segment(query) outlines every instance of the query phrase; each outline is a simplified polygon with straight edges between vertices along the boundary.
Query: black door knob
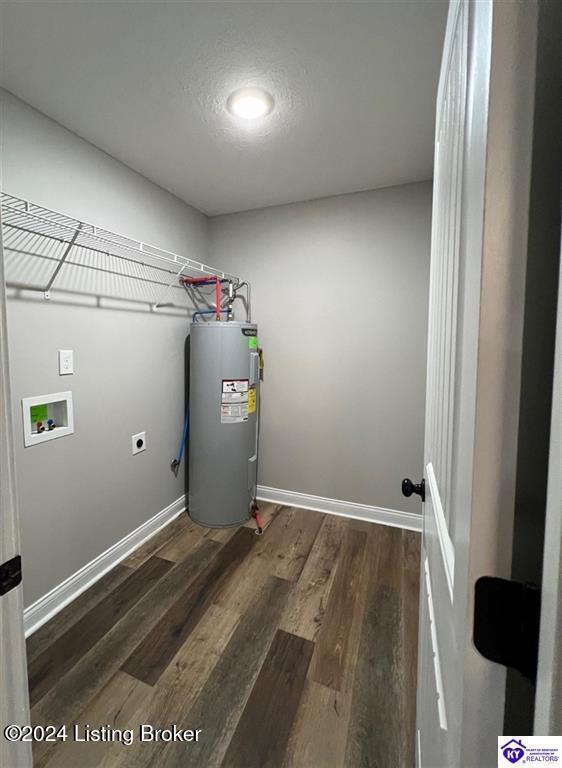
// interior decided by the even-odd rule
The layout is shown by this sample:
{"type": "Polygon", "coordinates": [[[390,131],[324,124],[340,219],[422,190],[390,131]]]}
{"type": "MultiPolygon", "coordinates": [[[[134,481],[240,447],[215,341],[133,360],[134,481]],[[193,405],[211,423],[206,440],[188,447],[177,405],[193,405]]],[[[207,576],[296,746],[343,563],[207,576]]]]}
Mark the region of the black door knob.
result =
{"type": "Polygon", "coordinates": [[[417,484],[412,482],[409,478],[405,478],[402,482],[402,494],[406,497],[410,497],[414,493],[421,497],[422,502],[425,502],[425,479],[422,478],[421,482],[417,484]]]}

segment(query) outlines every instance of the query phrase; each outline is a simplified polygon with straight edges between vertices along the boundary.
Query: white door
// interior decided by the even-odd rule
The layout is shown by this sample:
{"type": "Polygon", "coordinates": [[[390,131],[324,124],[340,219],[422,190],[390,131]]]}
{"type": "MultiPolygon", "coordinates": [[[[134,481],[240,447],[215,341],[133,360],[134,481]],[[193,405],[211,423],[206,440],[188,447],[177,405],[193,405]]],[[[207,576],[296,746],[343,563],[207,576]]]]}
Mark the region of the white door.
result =
{"type": "Polygon", "coordinates": [[[535,709],[534,733],[538,735],[562,735],[562,253],[558,289],[558,308],[550,444],[548,488],[543,571],[540,640],[535,709]]]}
{"type": "Polygon", "coordinates": [[[484,768],[497,765],[497,736],[502,735],[505,688],[505,669],[482,658],[471,643],[474,583],[481,575],[510,576],[519,399],[533,111],[536,3],[451,0],[437,100],[428,345],[428,369],[425,438],[425,496],[423,523],[417,710],[417,764],[423,768],[484,768]]]}
{"type": "MultiPolygon", "coordinates": [[[[21,583],[8,591],[9,581],[5,584],[6,592],[0,595],[0,765],[9,768],[26,768],[32,765],[31,744],[16,741],[12,742],[5,738],[4,730],[7,725],[14,724],[22,726],[29,724],[29,709],[27,687],[27,674],[23,622],[23,604],[21,583]]],[[[10,561],[16,565],[14,559],[20,553],[15,488],[15,474],[12,437],[6,320],[6,309],[2,243],[0,222],[0,522],[0,565],[10,561]]]]}

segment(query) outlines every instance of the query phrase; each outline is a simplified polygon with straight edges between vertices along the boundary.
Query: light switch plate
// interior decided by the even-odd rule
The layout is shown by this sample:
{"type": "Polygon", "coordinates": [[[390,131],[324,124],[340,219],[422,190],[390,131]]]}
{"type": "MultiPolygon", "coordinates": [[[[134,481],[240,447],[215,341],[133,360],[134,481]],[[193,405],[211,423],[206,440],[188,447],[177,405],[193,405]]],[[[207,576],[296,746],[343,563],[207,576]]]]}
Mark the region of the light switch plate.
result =
{"type": "Polygon", "coordinates": [[[59,375],[68,375],[74,373],[74,369],[73,350],[59,350],[59,375]]]}

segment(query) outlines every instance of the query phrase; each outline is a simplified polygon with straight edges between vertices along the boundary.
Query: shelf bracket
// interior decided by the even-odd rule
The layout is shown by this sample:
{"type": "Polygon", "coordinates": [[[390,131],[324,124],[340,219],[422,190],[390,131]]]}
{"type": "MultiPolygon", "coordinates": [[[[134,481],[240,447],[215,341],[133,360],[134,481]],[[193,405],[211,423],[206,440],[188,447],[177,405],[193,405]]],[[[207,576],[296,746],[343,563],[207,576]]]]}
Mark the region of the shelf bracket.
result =
{"type": "Polygon", "coordinates": [[[45,299],[50,299],[50,291],[55,280],[68,257],[80,233],[82,226],[81,222],[74,233],[65,250],[55,269],[43,291],[45,299]]]}
{"type": "Polygon", "coordinates": [[[167,287],[163,293],[161,300],[153,304],[152,309],[153,311],[157,311],[164,303],[164,299],[168,296],[169,292],[173,285],[177,283],[184,270],[190,265],[188,264],[184,264],[174,277],[167,287]]]}

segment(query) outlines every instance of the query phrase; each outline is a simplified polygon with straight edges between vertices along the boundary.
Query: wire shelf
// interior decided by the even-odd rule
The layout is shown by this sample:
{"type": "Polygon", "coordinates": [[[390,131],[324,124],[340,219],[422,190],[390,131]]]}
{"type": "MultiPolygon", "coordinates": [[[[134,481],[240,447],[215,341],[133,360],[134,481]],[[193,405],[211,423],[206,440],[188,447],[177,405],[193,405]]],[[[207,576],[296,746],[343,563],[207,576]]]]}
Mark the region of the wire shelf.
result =
{"type": "Polygon", "coordinates": [[[2,224],[6,279],[6,284],[12,288],[42,292],[48,299],[52,290],[136,301],[150,304],[152,308],[171,306],[188,310],[192,307],[189,296],[179,283],[180,275],[213,275],[238,281],[238,277],[198,261],[110,231],[34,204],[2,192],[2,224]]]}

